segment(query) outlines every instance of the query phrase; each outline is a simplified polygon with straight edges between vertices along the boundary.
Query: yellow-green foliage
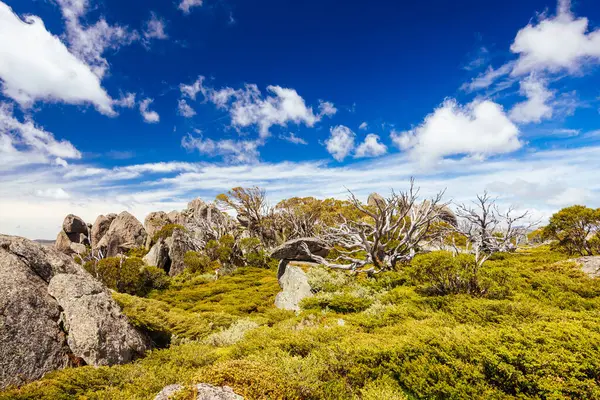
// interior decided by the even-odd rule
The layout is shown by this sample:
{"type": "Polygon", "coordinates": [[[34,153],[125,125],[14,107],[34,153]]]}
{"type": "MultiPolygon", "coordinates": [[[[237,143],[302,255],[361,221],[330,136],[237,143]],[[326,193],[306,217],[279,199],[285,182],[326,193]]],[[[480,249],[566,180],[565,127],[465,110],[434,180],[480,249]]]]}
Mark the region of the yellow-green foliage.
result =
{"type": "Polygon", "coordinates": [[[177,224],[166,224],[166,225],[162,227],[159,231],[155,233],[152,239],[152,243],[156,243],[160,239],[166,239],[172,236],[174,231],[178,229],[178,230],[187,231],[187,230],[184,226],[177,224]]]}
{"type": "Polygon", "coordinates": [[[110,288],[119,292],[139,295],[143,296],[153,289],[164,289],[169,285],[169,280],[165,272],[161,269],[150,266],[146,266],[142,259],[135,257],[113,257],[103,259],[99,261],[90,261],[84,264],[84,268],[105,285],[110,288]]]}
{"type": "Polygon", "coordinates": [[[138,325],[165,331],[184,339],[197,341],[150,352],[147,357],[129,365],[96,368],[88,367],[58,371],[20,389],[2,392],[0,399],[152,399],[164,385],[175,383],[189,384],[202,382],[229,386],[248,399],[600,399],[600,280],[589,279],[562,255],[542,248],[495,256],[482,267],[479,278],[488,289],[484,296],[472,296],[464,293],[431,296],[421,290],[426,283],[415,282],[409,270],[382,274],[375,278],[361,277],[346,280],[336,274],[326,278],[324,269],[316,273],[321,286],[309,308],[298,314],[273,310],[272,303],[278,288],[274,270],[242,267],[232,275],[215,280],[198,274],[174,279],[169,288],[151,292],[148,299],[122,294],[114,295],[130,319],[138,325]],[[258,324],[229,342],[207,340],[211,335],[238,330],[234,322],[246,320],[258,324]]]}
{"type": "Polygon", "coordinates": [[[189,272],[194,273],[206,273],[217,268],[221,264],[217,263],[215,264],[208,255],[201,253],[192,251],[188,251],[184,256],[184,263],[189,272]]]}

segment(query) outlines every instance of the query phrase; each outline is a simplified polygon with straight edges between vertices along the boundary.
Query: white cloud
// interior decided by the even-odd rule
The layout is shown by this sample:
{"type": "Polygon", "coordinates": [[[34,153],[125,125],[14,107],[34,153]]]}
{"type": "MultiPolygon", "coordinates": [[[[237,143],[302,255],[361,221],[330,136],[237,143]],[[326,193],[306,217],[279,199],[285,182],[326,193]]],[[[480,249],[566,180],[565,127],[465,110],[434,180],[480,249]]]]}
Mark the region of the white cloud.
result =
{"type": "Polygon", "coordinates": [[[188,14],[190,13],[192,8],[202,6],[203,2],[203,0],[182,0],[178,7],[184,14],[188,14]]]}
{"type": "Polygon", "coordinates": [[[147,39],[156,39],[163,40],[168,38],[168,35],[166,33],[166,26],[164,21],[160,18],[152,11],[150,20],[147,21],[145,25],[144,36],[147,39]]]}
{"type": "Polygon", "coordinates": [[[334,105],[333,103],[321,100],[319,102],[319,117],[327,116],[330,117],[336,114],[338,110],[337,109],[334,105]]]}
{"type": "Polygon", "coordinates": [[[187,103],[185,99],[180,99],[178,103],[178,114],[187,118],[190,118],[196,115],[196,111],[187,103]]]}
{"type": "Polygon", "coordinates": [[[293,89],[270,85],[266,88],[269,95],[264,96],[255,84],[246,84],[243,89],[235,89],[228,87],[217,90],[204,84],[205,78],[201,75],[192,85],[180,84],[180,90],[183,96],[195,100],[198,93],[202,93],[206,100],[214,104],[220,109],[227,110],[230,114],[232,126],[238,129],[254,126],[258,127],[260,138],[265,139],[270,136],[270,128],[274,126],[286,127],[290,123],[312,127],[324,117],[333,115],[338,111],[332,103],[321,100],[319,104],[319,113],[315,114],[312,108],[307,106],[305,100],[293,89]]]}
{"type": "Polygon", "coordinates": [[[46,189],[39,189],[35,191],[35,195],[39,197],[53,199],[61,200],[62,199],[68,199],[71,197],[66,191],[61,188],[50,188],[46,189]]]}
{"type": "Polygon", "coordinates": [[[183,96],[185,96],[193,100],[196,100],[197,94],[204,91],[203,84],[205,77],[201,76],[191,85],[180,84],[180,90],[183,96]]]}
{"type": "Polygon", "coordinates": [[[359,127],[360,130],[366,130],[368,129],[368,125],[367,122],[362,122],[359,127]]]}
{"type": "Polygon", "coordinates": [[[547,88],[547,81],[537,78],[534,74],[520,82],[520,91],[523,96],[527,97],[526,101],[518,103],[513,107],[509,114],[511,119],[518,123],[538,123],[545,119],[550,119],[553,115],[553,107],[547,103],[554,98],[554,93],[547,88]]]}
{"type": "Polygon", "coordinates": [[[280,134],[279,137],[281,139],[289,142],[294,144],[298,144],[307,145],[308,143],[302,138],[297,136],[292,132],[291,131],[288,135],[280,134]]]}
{"type": "Polygon", "coordinates": [[[559,72],[565,70],[571,73],[577,72],[584,61],[600,62],[600,29],[590,31],[588,18],[575,18],[570,9],[570,0],[559,0],[557,13],[556,17],[544,17],[536,24],[529,24],[519,31],[511,47],[511,52],[519,54],[519,58],[512,72],[516,76],[522,75],[537,71],[559,72]]]}
{"type": "Polygon", "coordinates": [[[88,11],[89,5],[89,0],[56,0],[61,9],[66,26],[66,35],[70,50],[80,59],[89,65],[98,77],[102,78],[108,70],[109,65],[107,60],[103,57],[103,53],[108,49],[116,50],[139,39],[139,34],[134,31],[130,31],[127,27],[116,25],[109,25],[105,18],[100,18],[94,25],[84,26],[81,21],[88,11]]]}
{"type": "Polygon", "coordinates": [[[67,161],[59,157],[58,157],[54,160],[54,164],[65,168],[69,165],[67,161]]]}
{"type": "Polygon", "coordinates": [[[35,16],[27,16],[23,23],[6,4],[0,2],[0,72],[0,78],[4,95],[13,99],[23,106],[28,107],[38,100],[47,101],[59,101],[71,104],[93,104],[102,114],[113,115],[112,100],[102,87],[98,76],[94,74],[88,65],[71,53],[59,39],[47,31],[42,20],[35,16]]]}
{"type": "Polygon", "coordinates": [[[149,98],[147,98],[140,102],[140,112],[143,117],[144,121],[148,123],[157,123],[160,121],[160,117],[158,113],[155,111],[148,110],[150,106],[153,101],[153,99],[149,98]]]}
{"type": "Polygon", "coordinates": [[[134,93],[128,93],[126,94],[121,96],[121,98],[113,101],[113,105],[119,107],[127,108],[131,108],[135,107],[136,99],[136,94],[134,93]]]}
{"type": "Polygon", "coordinates": [[[513,62],[509,62],[496,69],[490,66],[486,71],[480,74],[470,82],[462,85],[461,89],[465,91],[470,92],[489,88],[491,86],[499,79],[510,74],[513,66],[513,62]]]}
{"type": "Polygon", "coordinates": [[[328,152],[332,155],[334,159],[340,162],[344,160],[352,151],[354,149],[355,133],[347,127],[342,125],[330,128],[330,137],[326,140],[325,144],[328,152]]]}
{"type": "Polygon", "coordinates": [[[511,152],[520,148],[522,144],[519,138],[519,130],[509,119],[500,105],[490,101],[475,101],[465,106],[460,106],[454,99],[448,99],[431,114],[425,118],[424,122],[416,128],[405,132],[394,132],[390,135],[394,143],[401,149],[409,152],[412,157],[428,164],[446,156],[459,155],[473,156],[481,159],[487,156],[511,152]]]}
{"type": "Polygon", "coordinates": [[[226,139],[220,140],[204,139],[201,137],[196,137],[191,135],[187,135],[182,140],[182,145],[186,150],[191,151],[196,150],[203,154],[213,157],[223,157],[224,160],[230,163],[254,163],[258,161],[259,155],[258,148],[261,143],[254,141],[234,140],[226,139]]]}
{"type": "Polygon", "coordinates": [[[380,137],[375,134],[368,134],[365,139],[356,149],[355,158],[377,157],[387,153],[387,148],[384,144],[380,142],[380,137]]]}
{"type": "Polygon", "coordinates": [[[53,134],[35,125],[31,119],[27,119],[23,122],[16,119],[12,113],[12,107],[4,103],[0,103],[0,170],[14,169],[24,165],[37,164],[51,164],[60,165],[66,163],[65,159],[81,159],[81,153],[69,142],[64,140],[60,141],[56,140],[53,134]]]}

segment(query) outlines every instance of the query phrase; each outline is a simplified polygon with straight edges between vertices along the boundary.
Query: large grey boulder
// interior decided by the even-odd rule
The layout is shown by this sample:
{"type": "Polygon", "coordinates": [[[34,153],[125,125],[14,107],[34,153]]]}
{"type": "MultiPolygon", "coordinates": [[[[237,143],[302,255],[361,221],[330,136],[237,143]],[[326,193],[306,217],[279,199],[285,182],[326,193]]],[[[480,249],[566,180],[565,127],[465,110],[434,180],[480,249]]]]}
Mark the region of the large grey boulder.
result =
{"type": "Polygon", "coordinates": [[[169,256],[169,248],[164,239],[160,238],[151,248],[149,252],[143,258],[143,260],[147,265],[157,267],[169,272],[171,263],[169,256]]]}
{"type": "Polygon", "coordinates": [[[175,276],[181,274],[186,267],[184,261],[185,254],[190,251],[200,251],[203,247],[203,243],[199,240],[193,237],[190,233],[180,229],[175,229],[172,236],[166,239],[165,242],[168,247],[168,253],[170,265],[168,272],[170,276],[175,276]]]}
{"type": "Polygon", "coordinates": [[[68,333],[67,342],[72,353],[80,357],[89,365],[100,366],[126,363],[143,355],[148,348],[147,339],[132,327],[115,302],[108,291],[103,285],[86,274],[57,274],[50,281],[48,288],[48,294],[53,297],[62,309],[62,320],[64,328],[68,333]]]}
{"type": "Polygon", "coordinates": [[[373,193],[369,195],[367,202],[368,206],[376,207],[382,209],[386,207],[387,203],[386,199],[384,197],[377,193],[373,193]]]}
{"type": "Polygon", "coordinates": [[[112,222],[108,230],[96,247],[102,249],[106,257],[113,257],[121,253],[124,253],[132,249],[145,246],[147,234],[143,226],[134,216],[127,212],[121,212],[112,222]]]}
{"type": "MultiPolygon", "coordinates": [[[[144,223],[144,227],[148,235],[148,239],[151,240],[157,232],[158,232],[166,225],[173,223],[165,212],[160,211],[150,213],[145,219],[144,223]]],[[[148,240],[148,245],[150,244],[148,240]]]]}
{"type": "Polygon", "coordinates": [[[582,257],[575,259],[569,261],[575,262],[580,265],[581,270],[586,274],[592,278],[600,278],[600,256],[588,256],[586,257],[582,257]]]}
{"type": "Polygon", "coordinates": [[[282,291],[277,294],[275,301],[275,306],[280,309],[286,310],[299,311],[300,307],[299,305],[302,300],[313,295],[306,273],[299,267],[289,265],[287,261],[280,263],[279,282],[282,291]]]}
{"type": "Polygon", "coordinates": [[[48,372],[71,365],[109,365],[131,361],[135,357],[143,355],[149,347],[147,339],[130,325],[106,289],[69,257],[56,250],[19,237],[0,235],[0,389],[10,385],[19,385],[29,381],[38,379],[48,372]]]}
{"type": "Polygon", "coordinates": [[[65,218],[63,222],[63,231],[69,234],[77,234],[76,238],[80,238],[78,234],[83,234],[87,236],[88,234],[88,227],[86,223],[79,217],[72,214],[68,214],[65,218]]]}
{"type": "Polygon", "coordinates": [[[98,216],[95,222],[92,226],[90,237],[90,241],[93,249],[97,248],[99,243],[104,236],[108,231],[112,222],[118,216],[115,214],[109,214],[105,216],[103,215],[98,216]]]}
{"type": "Polygon", "coordinates": [[[289,241],[274,249],[269,257],[276,259],[283,260],[303,261],[310,262],[315,260],[305,251],[304,245],[306,245],[310,251],[311,254],[322,257],[326,257],[330,250],[329,246],[321,240],[314,238],[300,238],[289,241]]]}
{"type": "MultiPolygon", "coordinates": [[[[194,386],[196,394],[195,400],[245,400],[242,396],[236,394],[233,389],[227,386],[220,387],[202,383],[194,386]]],[[[184,389],[183,385],[176,384],[165,387],[153,400],[170,400],[175,395],[184,389]]]]}
{"type": "Polygon", "coordinates": [[[55,249],[65,254],[71,254],[74,252],[71,248],[71,244],[73,243],[70,239],[66,232],[62,229],[58,234],[56,240],[54,244],[55,249]]]}

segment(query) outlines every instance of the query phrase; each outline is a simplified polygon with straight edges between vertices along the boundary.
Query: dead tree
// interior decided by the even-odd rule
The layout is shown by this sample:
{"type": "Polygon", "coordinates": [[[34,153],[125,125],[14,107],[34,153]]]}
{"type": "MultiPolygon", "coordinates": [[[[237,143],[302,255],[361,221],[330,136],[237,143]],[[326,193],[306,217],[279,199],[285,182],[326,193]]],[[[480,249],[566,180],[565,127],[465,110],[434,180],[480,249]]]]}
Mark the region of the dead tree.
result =
{"type": "MultiPolygon", "coordinates": [[[[332,261],[311,254],[314,260],[330,268],[375,274],[384,271],[396,269],[398,264],[412,260],[421,242],[426,239],[432,225],[440,219],[440,211],[443,207],[442,199],[444,192],[439,193],[427,201],[419,202],[419,189],[414,187],[414,179],[411,179],[409,191],[397,193],[393,192],[390,197],[384,201],[378,201],[370,206],[362,204],[351,191],[349,201],[359,212],[362,218],[355,220],[349,220],[342,216],[343,223],[337,227],[331,228],[320,238],[329,245],[337,249],[340,255],[332,261]]],[[[307,246],[303,249],[310,254],[307,246]]]]}
{"type": "Polygon", "coordinates": [[[458,233],[465,236],[475,258],[476,265],[478,269],[495,253],[512,251],[516,249],[518,239],[528,232],[536,223],[529,221],[529,212],[515,213],[514,207],[509,207],[505,213],[500,212],[495,200],[485,191],[483,195],[479,195],[472,205],[457,205],[457,215],[460,222],[452,228],[458,233]]]}

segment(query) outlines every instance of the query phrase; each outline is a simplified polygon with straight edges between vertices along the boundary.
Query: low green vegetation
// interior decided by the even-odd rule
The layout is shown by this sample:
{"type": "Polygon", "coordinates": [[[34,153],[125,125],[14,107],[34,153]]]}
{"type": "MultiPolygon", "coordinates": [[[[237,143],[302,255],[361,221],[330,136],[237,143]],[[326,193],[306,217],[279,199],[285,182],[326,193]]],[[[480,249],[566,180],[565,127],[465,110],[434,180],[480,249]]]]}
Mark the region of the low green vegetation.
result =
{"type": "Polygon", "coordinates": [[[153,290],[145,297],[116,293],[114,297],[134,324],[154,333],[155,342],[168,348],[152,350],[146,357],[128,365],[96,368],[90,367],[72,368],[51,373],[41,380],[0,394],[0,399],[151,399],[166,385],[174,383],[192,384],[202,382],[228,386],[249,399],[600,399],[600,281],[588,278],[563,254],[542,247],[524,249],[512,254],[496,254],[479,270],[478,283],[484,290],[474,293],[469,289],[471,257],[462,255],[453,261],[451,254],[440,252],[422,255],[400,270],[371,277],[364,275],[353,276],[319,267],[309,270],[309,279],[316,292],[314,297],[304,300],[300,314],[276,310],[272,304],[279,289],[274,269],[244,267],[219,279],[198,269],[171,280],[169,287],[153,290]]]}

